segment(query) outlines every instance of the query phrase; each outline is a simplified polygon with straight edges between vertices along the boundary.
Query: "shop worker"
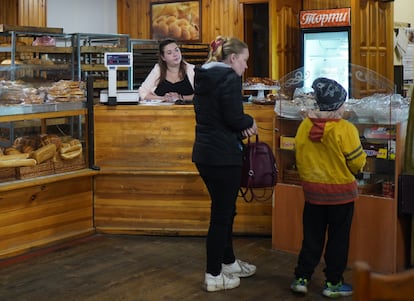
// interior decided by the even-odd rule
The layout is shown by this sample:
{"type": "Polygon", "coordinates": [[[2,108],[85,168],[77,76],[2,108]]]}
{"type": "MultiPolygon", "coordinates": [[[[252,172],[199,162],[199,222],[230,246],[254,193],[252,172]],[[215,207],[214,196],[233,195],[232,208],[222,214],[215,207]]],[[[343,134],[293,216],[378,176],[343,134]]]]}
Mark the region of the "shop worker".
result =
{"type": "Polygon", "coordinates": [[[179,101],[188,102],[192,100],[194,92],[194,65],[187,62],[183,59],[181,51],[177,43],[174,39],[164,39],[159,44],[159,57],[158,61],[155,65],[139,88],[139,95],[141,100],[162,100],[168,102],[172,102],[179,101]]]}
{"type": "Polygon", "coordinates": [[[293,292],[297,293],[306,294],[315,268],[319,263],[325,246],[324,260],[326,265],[324,271],[326,279],[322,294],[327,297],[334,298],[353,295],[352,287],[344,282],[343,275],[347,265],[349,248],[350,232],[354,209],[354,203],[359,195],[355,176],[362,171],[366,161],[366,155],[362,147],[357,129],[353,124],[342,118],[347,93],[341,85],[332,79],[324,78],[316,78],[313,83],[314,94],[319,110],[310,111],[298,128],[295,139],[296,163],[301,180],[305,199],[303,214],[303,241],[297,264],[294,272],[295,278],[290,287],[293,292]]]}
{"type": "Polygon", "coordinates": [[[256,266],[235,258],[232,240],[234,218],[236,214],[236,202],[241,181],[242,163],[243,138],[257,134],[257,128],[255,120],[243,112],[242,76],[246,68],[249,55],[248,46],[243,42],[235,38],[218,36],[210,45],[209,56],[206,63],[200,68],[196,68],[194,106],[196,122],[195,135],[192,158],[209,193],[211,202],[210,222],[206,240],[206,268],[204,276],[204,289],[209,292],[237,288],[240,284],[240,277],[249,277],[256,273],[256,266]]]}

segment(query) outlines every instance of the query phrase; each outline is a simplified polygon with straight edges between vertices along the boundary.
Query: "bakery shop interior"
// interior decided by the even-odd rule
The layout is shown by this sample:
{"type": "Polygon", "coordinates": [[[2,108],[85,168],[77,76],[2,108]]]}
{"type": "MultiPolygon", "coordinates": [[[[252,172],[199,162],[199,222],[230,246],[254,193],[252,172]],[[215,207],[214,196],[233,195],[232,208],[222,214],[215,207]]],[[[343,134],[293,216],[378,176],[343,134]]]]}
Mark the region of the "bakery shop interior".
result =
{"type": "MultiPolygon", "coordinates": [[[[2,0],[0,9],[0,194],[32,189],[38,185],[73,185],[79,179],[87,179],[89,184],[85,192],[92,208],[89,226],[79,226],[77,237],[92,231],[158,233],[169,232],[168,228],[139,225],[133,218],[126,227],[113,224],[114,218],[105,207],[102,197],[108,183],[125,180],[132,185],[145,184],[146,177],[154,177],[160,187],[166,183],[182,194],[186,190],[173,179],[188,181],[196,174],[190,156],[193,137],[193,108],[191,99],[143,99],[139,89],[158,61],[160,40],[173,39],[180,50],[183,60],[197,68],[206,62],[212,41],[218,36],[234,36],[245,42],[249,48],[248,67],[241,78],[242,102],[245,109],[255,116],[259,122],[260,136],[273,147],[279,168],[278,183],[273,202],[283,201],[285,185],[300,190],[294,161],[293,140],[298,123],[308,111],[316,110],[312,80],[321,76],[333,78],[347,88],[348,95],[345,105],[345,118],[358,125],[362,142],[368,157],[363,176],[359,181],[360,191],[368,200],[382,198],[403,202],[401,195],[413,195],[408,185],[398,185],[400,176],[414,174],[414,160],[409,156],[413,146],[414,116],[410,109],[413,92],[414,66],[414,16],[406,13],[412,1],[292,0],[231,1],[227,0],[166,1],[160,0],[92,0],[86,1],[2,0]],[[144,148],[160,150],[150,157],[144,148]]],[[[236,222],[236,232],[271,235],[276,233],[272,204],[258,204],[270,212],[261,225],[250,229],[249,218],[236,222]]],[[[73,238],[73,231],[60,228],[61,234],[48,237],[33,234],[29,243],[17,242],[16,248],[20,253],[44,245],[45,241],[63,241],[73,238]]],[[[395,271],[407,262],[407,254],[397,253],[388,264],[372,263],[379,270],[395,271]]],[[[126,188],[121,186],[109,202],[130,197],[126,188]]],[[[401,238],[406,245],[410,238],[409,229],[403,228],[393,244],[398,244],[401,238]]],[[[275,236],[273,248],[297,250],[297,246],[287,247],[275,236]]],[[[399,223],[399,208],[387,212],[399,223]]],[[[156,187],[149,186],[140,196],[147,198],[156,187]]],[[[0,243],[6,257],[15,252],[0,243]]],[[[177,219],[175,227],[187,234],[185,227],[177,219]]],[[[204,231],[201,226],[187,233],[197,235],[204,231]]],[[[404,207],[409,215],[414,207],[410,203],[404,207]]],[[[74,200],[80,195],[73,193],[74,200]]]]}

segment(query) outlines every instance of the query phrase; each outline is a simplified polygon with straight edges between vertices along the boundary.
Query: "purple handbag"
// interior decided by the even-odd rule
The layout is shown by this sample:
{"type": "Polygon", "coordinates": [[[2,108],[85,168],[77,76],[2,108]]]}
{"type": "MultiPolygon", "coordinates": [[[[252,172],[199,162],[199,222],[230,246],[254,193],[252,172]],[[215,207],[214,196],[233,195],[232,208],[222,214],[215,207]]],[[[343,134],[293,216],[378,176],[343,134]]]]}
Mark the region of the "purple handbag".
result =
{"type": "Polygon", "coordinates": [[[272,197],[275,185],[276,185],[278,172],[275,157],[272,150],[269,145],[264,142],[259,141],[258,135],[256,135],[256,142],[251,142],[249,137],[247,143],[244,148],[243,155],[243,160],[242,175],[240,189],[240,194],[246,202],[250,202],[254,200],[260,201],[264,201],[268,200],[272,197]],[[258,194],[258,188],[262,189],[262,193],[258,194]]]}

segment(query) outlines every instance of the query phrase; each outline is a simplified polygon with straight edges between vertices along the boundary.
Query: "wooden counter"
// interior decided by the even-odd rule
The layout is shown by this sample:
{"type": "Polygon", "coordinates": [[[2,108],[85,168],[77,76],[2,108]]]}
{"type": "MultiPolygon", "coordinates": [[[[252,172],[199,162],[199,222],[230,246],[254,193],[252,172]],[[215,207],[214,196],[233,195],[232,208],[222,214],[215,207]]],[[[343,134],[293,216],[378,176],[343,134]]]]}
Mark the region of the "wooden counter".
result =
{"type": "MultiPolygon", "coordinates": [[[[100,167],[100,172],[95,178],[95,197],[94,208],[95,224],[97,232],[114,233],[129,233],[173,235],[205,235],[209,223],[210,203],[208,193],[191,159],[191,155],[194,138],[195,117],[193,105],[175,106],[120,105],[116,106],[95,105],[94,110],[95,164],[100,167]]],[[[272,215],[272,201],[261,203],[245,203],[240,197],[237,204],[238,212],[233,229],[236,234],[248,234],[271,235],[272,215]]],[[[265,106],[246,104],[245,111],[255,117],[259,127],[259,138],[273,146],[274,132],[274,115],[273,106],[265,106]]]]}
{"type": "Polygon", "coordinates": [[[94,233],[93,222],[93,185],[92,177],[97,172],[87,169],[30,179],[13,181],[0,184],[0,258],[5,258],[28,252],[34,249],[85,236],[94,233]]]}

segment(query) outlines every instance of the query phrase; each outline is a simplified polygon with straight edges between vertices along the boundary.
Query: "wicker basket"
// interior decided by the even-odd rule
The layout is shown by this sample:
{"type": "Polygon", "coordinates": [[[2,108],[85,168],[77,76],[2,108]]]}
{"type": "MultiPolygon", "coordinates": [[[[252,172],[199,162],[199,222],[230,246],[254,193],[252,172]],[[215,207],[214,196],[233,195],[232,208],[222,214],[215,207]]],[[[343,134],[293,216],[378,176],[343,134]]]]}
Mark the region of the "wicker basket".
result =
{"type": "Polygon", "coordinates": [[[76,170],[82,169],[86,167],[86,164],[85,159],[83,155],[80,156],[70,160],[64,160],[60,159],[55,162],[53,162],[54,166],[54,169],[55,173],[61,173],[76,170]]]}
{"type": "Polygon", "coordinates": [[[11,181],[16,179],[16,171],[15,167],[6,167],[4,168],[0,168],[0,182],[4,182],[11,181]]]}
{"type": "Polygon", "coordinates": [[[25,179],[54,174],[54,168],[53,163],[52,161],[48,161],[35,165],[36,166],[21,167],[17,167],[16,170],[16,177],[19,179],[25,179]]]}

